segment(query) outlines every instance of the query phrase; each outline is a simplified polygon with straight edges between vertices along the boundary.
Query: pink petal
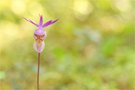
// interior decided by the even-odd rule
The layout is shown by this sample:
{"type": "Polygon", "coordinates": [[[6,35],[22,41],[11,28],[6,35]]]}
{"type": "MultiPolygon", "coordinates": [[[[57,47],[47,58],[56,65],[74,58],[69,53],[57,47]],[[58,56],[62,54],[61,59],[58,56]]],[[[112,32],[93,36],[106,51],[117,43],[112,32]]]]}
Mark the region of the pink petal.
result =
{"type": "Polygon", "coordinates": [[[25,20],[31,23],[37,27],[39,26],[31,20],[29,19],[24,18],[25,20]]]}
{"type": "Polygon", "coordinates": [[[60,19],[55,19],[57,20],[51,20],[47,22],[44,24],[43,24],[42,28],[43,26],[43,28],[55,23],[56,22],[60,19]]]}
{"type": "Polygon", "coordinates": [[[42,26],[43,22],[43,17],[41,15],[40,18],[39,25],[42,26]]]}

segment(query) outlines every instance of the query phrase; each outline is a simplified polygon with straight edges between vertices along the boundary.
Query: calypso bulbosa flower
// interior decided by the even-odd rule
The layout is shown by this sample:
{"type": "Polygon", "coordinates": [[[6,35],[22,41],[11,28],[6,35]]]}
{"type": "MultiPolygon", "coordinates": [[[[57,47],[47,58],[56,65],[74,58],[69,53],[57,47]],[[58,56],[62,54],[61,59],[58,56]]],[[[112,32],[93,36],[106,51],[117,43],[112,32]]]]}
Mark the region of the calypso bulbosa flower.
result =
{"type": "Polygon", "coordinates": [[[43,18],[44,17],[40,16],[39,24],[34,23],[32,20],[24,18],[24,19],[32,24],[37,27],[37,30],[35,30],[34,35],[34,37],[35,41],[33,46],[36,52],[38,52],[38,61],[37,76],[37,90],[38,90],[40,89],[39,82],[40,66],[40,54],[43,50],[45,45],[44,43],[44,39],[45,40],[47,35],[45,30],[42,29],[44,28],[52,24],[53,24],[58,21],[58,19],[54,20],[50,20],[45,23],[43,23],[43,18]]]}
{"type": "Polygon", "coordinates": [[[34,36],[35,41],[33,46],[35,51],[39,53],[41,53],[43,50],[45,45],[44,40],[46,39],[47,35],[45,30],[42,29],[44,28],[52,24],[53,24],[58,21],[58,19],[54,20],[50,20],[45,23],[43,23],[43,18],[44,17],[40,16],[39,24],[34,23],[32,20],[24,18],[24,19],[32,24],[38,28],[36,31],[35,29],[34,36]]]}

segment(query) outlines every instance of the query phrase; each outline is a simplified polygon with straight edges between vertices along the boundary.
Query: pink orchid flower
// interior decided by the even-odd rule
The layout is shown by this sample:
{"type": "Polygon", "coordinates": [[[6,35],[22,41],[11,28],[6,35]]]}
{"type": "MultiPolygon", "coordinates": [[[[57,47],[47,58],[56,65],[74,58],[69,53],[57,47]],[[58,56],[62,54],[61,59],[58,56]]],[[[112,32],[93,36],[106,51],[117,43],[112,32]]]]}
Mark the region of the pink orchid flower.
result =
{"type": "Polygon", "coordinates": [[[33,46],[36,52],[41,53],[43,51],[44,47],[45,46],[44,41],[47,35],[45,30],[42,29],[44,28],[52,24],[53,24],[58,21],[58,19],[54,20],[50,20],[45,23],[43,23],[43,18],[44,17],[40,16],[39,24],[34,23],[32,20],[24,18],[24,19],[32,24],[38,28],[39,29],[35,30],[34,35],[35,42],[33,46]]]}
{"type": "Polygon", "coordinates": [[[44,28],[52,24],[53,24],[58,21],[58,19],[54,20],[50,20],[45,23],[43,23],[43,18],[44,17],[40,16],[39,24],[34,23],[32,20],[24,18],[24,19],[32,24],[38,28],[39,29],[35,30],[34,35],[35,42],[33,46],[36,52],[38,52],[38,61],[37,76],[37,90],[41,89],[40,88],[39,85],[39,81],[40,67],[40,54],[43,50],[45,45],[44,43],[44,39],[45,40],[47,35],[45,30],[42,29],[44,28]]]}

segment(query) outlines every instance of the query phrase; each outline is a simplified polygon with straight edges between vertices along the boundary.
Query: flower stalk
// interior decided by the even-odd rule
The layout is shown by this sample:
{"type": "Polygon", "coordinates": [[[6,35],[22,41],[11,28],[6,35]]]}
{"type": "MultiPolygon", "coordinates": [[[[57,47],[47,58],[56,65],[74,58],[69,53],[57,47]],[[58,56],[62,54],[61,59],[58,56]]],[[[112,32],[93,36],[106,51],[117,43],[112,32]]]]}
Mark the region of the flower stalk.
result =
{"type": "Polygon", "coordinates": [[[40,79],[39,74],[40,76],[40,53],[38,53],[38,60],[37,73],[37,90],[41,89],[40,88],[39,84],[40,85],[39,83],[40,79]]]}

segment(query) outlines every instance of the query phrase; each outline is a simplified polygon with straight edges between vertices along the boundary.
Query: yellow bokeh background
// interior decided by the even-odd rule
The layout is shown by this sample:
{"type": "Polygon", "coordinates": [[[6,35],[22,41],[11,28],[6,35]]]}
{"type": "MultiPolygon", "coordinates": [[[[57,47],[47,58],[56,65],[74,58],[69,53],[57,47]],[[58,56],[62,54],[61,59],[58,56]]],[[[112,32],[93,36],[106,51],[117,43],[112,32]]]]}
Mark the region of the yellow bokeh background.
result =
{"type": "Polygon", "coordinates": [[[37,62],[37,53],[34,51],[33,46],[34,41],[33,34],[36,27],[24,20],[23,17],[30,19],[37,23],[39,22],[39,15],[43,15],[44,21],[45,22],[49,20],[54,20],[58,18],[60,19],[58,22],[44,29],[47,31],[47,37],[45,41],[46,46],[44,50],[41,54],[40,79],[40,90],[135,90],[135,25],[135,0],[0,0],[0,90],[36,90],[36,84],[37,62]]]}

